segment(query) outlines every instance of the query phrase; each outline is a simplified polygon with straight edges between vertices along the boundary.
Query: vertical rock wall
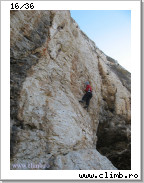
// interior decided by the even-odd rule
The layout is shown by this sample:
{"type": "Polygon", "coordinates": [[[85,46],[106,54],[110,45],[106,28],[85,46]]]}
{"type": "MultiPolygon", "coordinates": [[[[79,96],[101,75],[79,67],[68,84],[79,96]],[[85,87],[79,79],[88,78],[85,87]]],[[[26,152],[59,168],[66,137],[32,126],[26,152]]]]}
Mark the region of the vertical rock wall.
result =
{"type": "Polygon", "coordinates": [[[122,170],[131,169],[131,102],[130,89],[131,91],[130,84],[130,73],[116,63],[110,63],[112,62],[107,63],[109,69],[105,69],[102,65],[104,61],[100,61],[99,64],[99,69],[102,81],[102,92],[103,104],[101,107],[99,122],[99,124],[97,134],[98,138],[97,149],[104,155],[108,157],[118,169],[124,169],[122,170]],[[119,77],[119,80],[116,80],[115,77],[119,77]]]}
{"type": "MultiPolygon", "coordinates": [[[[105,54],[97,48],[93,42],[81,31],[76,23],[70,16],[70,11],[11,11],[11,41],[10,39],[11,59],[10,71],[11,77],[11,144],[11,169],[92,169],[116,169],[108,159],[97,152],[96,145],[98,144],[99,151],[103,154],[103,146],[107,147],[112,140],[106,144],[100,141],[103,139],[103,131],[107,129],[107,136],[115,131],[120,132],[123,139],[124,145],[117,148],[111,149],[111,154],[107,156],[113,156],[113,151],[122,152],[130,142],[130,90],[123,84],[125,77],[122,81],[116,71],[117,63],[110,62],[105,54]],[[84,95],[84,84],[88,79],[93,89],[93,97],[90,102],[88,113],[78,101],[84,95]],[[23,167],[14,167],[13,164],[23,164],[23,167]],[[30,162],[35,166],[29,167],[30,162]]],[[[110,138],[115,138],[115,135],[110,138]]]]}

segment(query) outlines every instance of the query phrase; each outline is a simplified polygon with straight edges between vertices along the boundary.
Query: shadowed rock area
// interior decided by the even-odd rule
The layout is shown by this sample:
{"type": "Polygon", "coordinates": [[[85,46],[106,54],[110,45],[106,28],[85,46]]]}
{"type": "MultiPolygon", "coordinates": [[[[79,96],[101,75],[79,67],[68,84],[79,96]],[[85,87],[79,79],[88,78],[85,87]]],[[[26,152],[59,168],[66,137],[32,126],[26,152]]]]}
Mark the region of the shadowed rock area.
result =
{"type": "Polygon", "coordinates": [[[113,59],[105,55],[102,51],[98,49],[94,42],[88,38],[86,34],[81,31],[77,23],[71,17],[69,11],[40,11],[11,11],[10,16],[10,74],[10,94],[11,142],[10,148],[11,158],[11,169],[22,169],[27,170],[32,169],[55,170],[99,170],[130,169],[131,155],[131,111],[130,74],[124,69],[113,59]],[[87,112],[79,102],[84,93],[84,85],[85,81],[89,81],[93,89],[93,96],[90,102],[89,110],[87,112]]]}

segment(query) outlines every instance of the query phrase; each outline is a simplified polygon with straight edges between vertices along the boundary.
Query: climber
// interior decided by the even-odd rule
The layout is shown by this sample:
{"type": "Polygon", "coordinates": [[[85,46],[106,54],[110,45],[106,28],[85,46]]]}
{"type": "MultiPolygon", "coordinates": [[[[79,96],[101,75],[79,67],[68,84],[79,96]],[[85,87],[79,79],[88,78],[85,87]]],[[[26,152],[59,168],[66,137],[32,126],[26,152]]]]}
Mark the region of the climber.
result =
{"type": "Polygon", "coordinates": [[[88,81],[85,82],[86,86],[85,92],[86,92],[84,96],[81,98],[83,99],[78,102],[84,103],[86,100],[86,105],[83,107],[88,109],[89,104],[90,100],[92,97],[92,89],[88,81]]]}

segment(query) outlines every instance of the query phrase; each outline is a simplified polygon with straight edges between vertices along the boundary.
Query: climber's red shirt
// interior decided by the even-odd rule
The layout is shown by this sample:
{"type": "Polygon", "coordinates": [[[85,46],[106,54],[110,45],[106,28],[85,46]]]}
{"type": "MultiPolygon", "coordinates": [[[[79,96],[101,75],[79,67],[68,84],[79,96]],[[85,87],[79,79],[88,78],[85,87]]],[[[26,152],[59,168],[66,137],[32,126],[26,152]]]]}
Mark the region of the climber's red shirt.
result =
{"type": "Polygon", "coordinates": [[[87,85],[85,91],[88,92],[90,90],[92,93],[92,89],[90,85],[87,85]]]}

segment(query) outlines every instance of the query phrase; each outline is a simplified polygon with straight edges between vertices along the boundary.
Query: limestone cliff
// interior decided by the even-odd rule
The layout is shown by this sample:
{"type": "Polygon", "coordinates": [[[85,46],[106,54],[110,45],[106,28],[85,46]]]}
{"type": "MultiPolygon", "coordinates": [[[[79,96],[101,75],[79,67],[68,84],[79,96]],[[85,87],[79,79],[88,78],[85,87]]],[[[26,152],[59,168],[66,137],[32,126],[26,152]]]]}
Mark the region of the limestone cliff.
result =
{"type": "Polygon", "coordinates": [[[11,28],[10,51],[10,104],[11,126],[11,169],[55,169],[59,170],[68,169],[94,169],[98,170],[113,169],[130,169],[130,163],[131,155],[130,151],[131,133],[131,111],[130,74],[124,69],[114,60],[107,56],[100,50],[96,47],[95,43],[91,40],[82,32],[77,24],[71,17],[69,11],[11,11],[10,23],[11,28]],[[93,96],[90,102],[88,113],[79,102],[84,93],[84,84],[88,79],[93,89],[93,96]],[[15,168],[13,164],[24,165],[15,168]],[[29,167],[30,162],[36,166],[29,167]]]}

